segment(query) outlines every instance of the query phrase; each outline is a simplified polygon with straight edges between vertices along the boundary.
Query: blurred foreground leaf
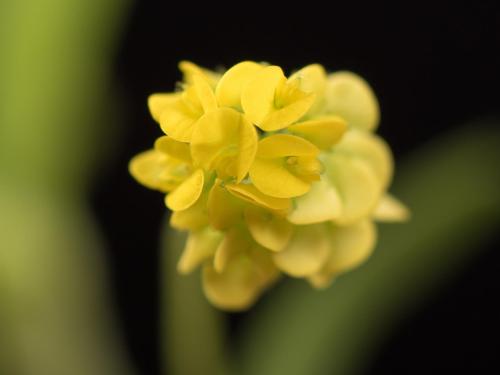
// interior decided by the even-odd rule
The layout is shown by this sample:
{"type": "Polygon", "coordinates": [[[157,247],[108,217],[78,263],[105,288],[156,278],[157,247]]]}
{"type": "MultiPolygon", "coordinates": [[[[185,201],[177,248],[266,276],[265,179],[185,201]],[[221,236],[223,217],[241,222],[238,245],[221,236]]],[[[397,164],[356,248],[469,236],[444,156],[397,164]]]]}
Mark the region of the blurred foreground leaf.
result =
{"type": "Polygon", "coordinates": [[[1,236],[0,247],[0,374],[45,375],[131,374],[130,368],[117,332],[117,325],[112,319],[110,297],[107,288],[102,245],[90,214],[84,211],[78,202],[58,196],[52,197],[45,194],[36,194],[17,187],[15,191],[7,191],[3,185],[0,191],[0,206],[2,210],[0,217],[1,236]]]}
{"type": "Polygon", "coordinates": [[[0,1],[0,181],[14,180],[19,184],[31,185],[35,189],[48,189],[52,193],[63,191],[81,192],[88,184],[91,163],[96,161],[99,149],[111,147],[107,139],[109,123],[102,124],[103,114],[113,104],[110,90],[112,62],[116,49],[117,36],[124,20],[129,1],[69,0],[0,1]]]}
{"type": "Polygon", "coordinates": [[[408,161],[400,163],[393,191],[412,209],[413,219],[407,224],[380,226],[379,244],[372,258],[362,267],[340,278],[327,291],[317,292],[304,283],[292,280],[281,285],[252,312],[250,321],[241,337],[241,350],[238,358],[239,374],[275,375],[334,374],[346,375],[360,373],[371,358],[373,349],[402,313],[416,307],[421,300],[454,274],[472,257],[477,256],[483,241],[497,230],[500,217],[500,167],[500,133],[498,124],[482,125],[476,123],[425,145],[411,156],[408,161]]]}
{"type": "Polygon", "coordinates": [[[4,1],[0,3],[0,287],[0,374],[18,375],[95,375],[128,374],[132,372],[116,329],[105,272],[102,242],[87,206],[86,189],[99,143],[103,138],[103,124],[99,122],[109,94],[109,76],[117,33],[124,17],[127,1],[28,0],[24,1],[4,1]]]}

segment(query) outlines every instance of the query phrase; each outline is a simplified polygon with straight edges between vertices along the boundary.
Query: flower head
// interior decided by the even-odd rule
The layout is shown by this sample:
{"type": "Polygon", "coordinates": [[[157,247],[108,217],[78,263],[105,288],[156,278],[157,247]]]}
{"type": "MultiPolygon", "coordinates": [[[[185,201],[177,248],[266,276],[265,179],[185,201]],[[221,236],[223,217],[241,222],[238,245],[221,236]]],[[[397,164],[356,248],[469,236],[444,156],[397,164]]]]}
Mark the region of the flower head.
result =
{"type": "Polygon", "coordinates": [[[397,199],[387,194],[392,176],[393,163],[390,149],[382,139],[373,133],[379,123],[379,108],[376,98],[368,84],[352,72],[339,72],[328,75],[320,64],[309,65],[287,78],[280,67],[245,60],[220,75],[186,61],[179,64],[184,76],[178,92],[154,94],[149,97],[148,104],[152,116],[165,134],[157,139],[153,148],[134,157],[130,164],[130,172],[141,184],[166,194],[165,204],[173,211],[170,222],[175,229],[189,231],[187,243],[178,264],[179,273],[189,273],[201,265],[204,293],[214,305],[227,310],[240,310],[250,307],[265,289],[283,274],[305,279],[316,288],[326,287],[338,275],[357,266],[367,259],[376,244],[376,221],[400,221],[408,218],[408,211],[397,199]]]}

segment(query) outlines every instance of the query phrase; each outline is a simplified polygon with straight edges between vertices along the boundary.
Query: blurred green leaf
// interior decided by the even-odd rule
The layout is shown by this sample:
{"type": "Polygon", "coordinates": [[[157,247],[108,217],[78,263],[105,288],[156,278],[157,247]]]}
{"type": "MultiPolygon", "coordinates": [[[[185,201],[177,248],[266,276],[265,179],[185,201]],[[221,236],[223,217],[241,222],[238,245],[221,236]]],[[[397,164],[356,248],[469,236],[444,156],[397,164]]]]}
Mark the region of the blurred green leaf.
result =
{"type": "Polygon", "coordinates": [[[373,355],[373,350],[399,317],[414,308],[427,296],[467,265],[467,260],[477,256],[483,241],[497,230],[500,217],[500,170],[497,165],[500,158],[500,133],[498,124],[480,124],[476,123],[426,144],[398,167],[393,191],[412,209],[413,217],[409,223],[381,225],[378,247],[370,260],[360,268],[340,277],[327,291],[315,291],[303,282],[292,280],[281,285],[267,296],[250,314],[250,321],[241,337],[241,347],[236,361],[240,366],[237,374],[285,374],[289,375],[318,374],[359,374],[373,355]]]}
{"type": "Polygon", "coordinates": [[[116,52],[116,42],[130,1],[65,0],[0,1],[0,180],[10,179],[53,191],[70,188],[76,191],[86,186],[91,163],[95,162],[97,153],[109,140],[102,136],[110,125],[101,123],[103,113],[112,103],[109,90],[112,58],[116,52]]]}
{"type": "Polygon", "coordinates": [[[0,239],[0,353],[0,374],[49,375],[58,374],[85,375],[132,374],[131,370],[112,313],[103,254],[102,242],[89,213],[84,211],[78,203],[58,196],[54,197],[26,191],[19,187],[13,192],[6,191],[2,185],[0,197],[2,235],[0,239]]]}
{"type": "Polygon", "coordinates": [[[111,299],[107,289],[102,242],[86,203],[86,189],[99,146],[106,142],[100,119],[109,102],[110,69],[118,31],[124,19],[128,1],[24,0],[0,2],[0,229],[0,369],[1,374],[48,375],[128,374],[132,372],[113,319],[111,299]]]}

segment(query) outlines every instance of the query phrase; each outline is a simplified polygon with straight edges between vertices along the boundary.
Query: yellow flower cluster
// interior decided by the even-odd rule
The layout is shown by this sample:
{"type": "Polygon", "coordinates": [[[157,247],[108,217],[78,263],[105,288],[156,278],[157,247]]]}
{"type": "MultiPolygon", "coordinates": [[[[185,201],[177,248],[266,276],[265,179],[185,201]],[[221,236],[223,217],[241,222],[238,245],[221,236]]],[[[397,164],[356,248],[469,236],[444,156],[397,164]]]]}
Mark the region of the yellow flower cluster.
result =
{"type": "Polygon", "coordinates": [[[170,222],[175,229],[190,231],[187,243],[178,264],[179,273],[188,273],[201,265],[204,293],[213,304],[226,310],[241,310],[249,307],[282,273],[307,280],[316,288],[326,287],[338,275],[360,264],[369,256],[376,242],[374,220],[399,221],[409,216],[406,208],[386,192],[392,176],[393,164],[390,150],[384,141],[373,133],[379,121],[379,107],[372,90],[362,78],[350,72],[327,74],[321,64],[308,65],[287,78],[280,67],[245,60],[220,74],[199,67],[189,62],[179,63],[184,76],[179,92],[150,95],[148,102],[150,112],[166,135],[157,139],[153,148],[134,157],[130,164],[130,173],[143,185],[166,193],[165,204],[173,211],[170,222]]]}

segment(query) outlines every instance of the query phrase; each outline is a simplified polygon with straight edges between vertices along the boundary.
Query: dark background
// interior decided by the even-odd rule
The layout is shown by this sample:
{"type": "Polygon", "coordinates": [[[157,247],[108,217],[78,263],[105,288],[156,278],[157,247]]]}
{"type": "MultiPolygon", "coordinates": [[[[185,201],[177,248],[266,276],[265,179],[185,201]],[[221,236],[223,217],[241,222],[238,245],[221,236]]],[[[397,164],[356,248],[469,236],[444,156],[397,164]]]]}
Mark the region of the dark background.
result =
{"type": "MultiPolygon", "coordinates": [[[[159,356],[156,348],[159,341],[158,310],[158,234],[165,211],[161,194],[143,188],[128,175],[127,162],[134,154],[151,146],[153,141],[161,132],[148,114],[146,100],[149,93],[172,90],[180,75],[176,67],[179,60],[187,59],[207,67],[228,66],[245,59],[272,62],[289,71],[313,62],[321,63],[329,70],[349,69],[360,74],[373,86],[381,104],[382,121],[379,133],[389,142],[398,160],[433,137],[468,121],[499,114],[500,62],[500,11],[494,1],[460,5],[452,2],[429,6],[393,5],[331,2],[326,5],[305,2],[295,6],[290,2],[271,12],[271,2],[263,4],[236,2],[229,6],[218,3],[202,6],[189,2],[181,3],[140,1],[133,6],[114,66],[115,89],[121,97],[119,134],[114,148],[118,156],[102,166],[94,183],[92,203],[110,249],[108,256],[122,325],[125,330],[128,347],[137,366],[145,374],[159,374],[159,356]]],[[[499,235],[486,246],[477,249],[478,255],[459,276],[429,299],[419,310],[397,322],[366,374],[406,373],[415,374],[467,370],[473,372],[500,373],[498,341],[500,309],[496,304],[500,289],[497,278],[500,274],[499,235]]],[[[230,319],[231,330],[235,332],[244,315],[233,315],[230,319]]]]}

